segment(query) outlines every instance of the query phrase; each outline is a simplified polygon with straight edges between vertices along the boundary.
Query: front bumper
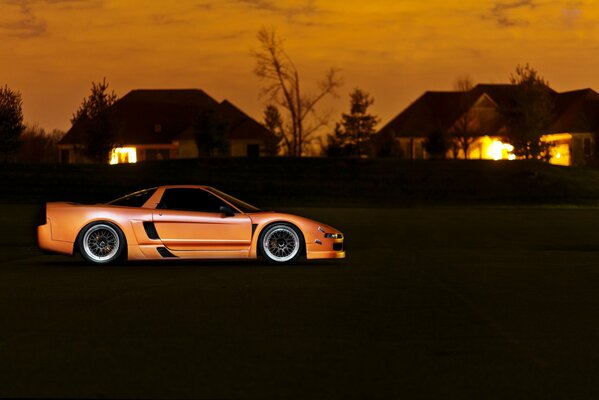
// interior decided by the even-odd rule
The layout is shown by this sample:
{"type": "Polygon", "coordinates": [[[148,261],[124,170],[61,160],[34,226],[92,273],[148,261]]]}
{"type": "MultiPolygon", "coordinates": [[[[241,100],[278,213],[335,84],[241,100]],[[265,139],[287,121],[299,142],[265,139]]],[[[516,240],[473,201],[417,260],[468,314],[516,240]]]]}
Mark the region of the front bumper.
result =
{"type": "Polygon", "coordinates": [[[307,252],[307,254],[306,258],[309,259],[338,259],[345,258],[345,251],[309,251],[311,252],[307,252]]]}
{"type": "Polygon", "coordinates": [[[324,234],[320,237],[317,238],[311,243],[307,245],[306,259],[338,259],[345,258],[344,237],[340,232],[336,232],[342,237],[338,238],[325,238],[324,234]]]}

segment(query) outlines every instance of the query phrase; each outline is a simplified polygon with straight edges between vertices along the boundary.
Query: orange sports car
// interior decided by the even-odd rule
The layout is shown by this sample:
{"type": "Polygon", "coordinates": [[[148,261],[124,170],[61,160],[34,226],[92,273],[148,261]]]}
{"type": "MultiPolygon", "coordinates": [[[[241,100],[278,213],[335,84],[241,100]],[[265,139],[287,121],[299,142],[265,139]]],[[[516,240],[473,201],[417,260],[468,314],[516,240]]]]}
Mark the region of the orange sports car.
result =
{"type": "Polygon", "coordinates": [[[289,263],[305,255],[306,259],[344,258],[343,234],[334,228],[306,218],[289,214],[261,210],[211,187],[191,185],[165,186],[138,191],[105,204],[87,205],[63,202],[48,202],[45,207],[45,223],[37,228],[39,248],[47,251],[72,255],[79,252],[85,260],[95,264],[107,264],[122,259],[133,260],[182,259],[254,259],[261,257],[273,263],[289,263]]]}

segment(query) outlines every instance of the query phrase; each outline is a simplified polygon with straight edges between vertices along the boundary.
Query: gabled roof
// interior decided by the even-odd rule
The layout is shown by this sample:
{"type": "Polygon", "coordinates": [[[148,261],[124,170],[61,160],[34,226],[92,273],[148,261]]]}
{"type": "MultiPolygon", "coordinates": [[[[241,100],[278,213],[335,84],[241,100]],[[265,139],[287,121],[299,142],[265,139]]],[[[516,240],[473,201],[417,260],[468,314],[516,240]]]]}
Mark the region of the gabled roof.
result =
{"type": "MultiPolygon", "coordinates": [[[[199,114],[203,111],[212,110],[227,122],[231,128],[230,138],[248,137],[254,138],[269,134],[264,127],[226,100],[219,103],[200,89],[138,89],[130,92],[115,103],[110,110],[111,119],[115,125],[117,144],[169,144],[183,136],[190,136],[189,132],[199,114]]],[[[80,121],[73,126],[62,139],[60,144],[78,144],[83,143],[89,121],[80,121]]]]}
{"type": "Polygon", "coordinates": [[[217,109],[217,115],[222,119],[229,122],[229,130],[228,135],[230,139],[249,139],[259,137],[269,133],[262,125],[246,114],[226,99],[220,103],[217,109]]]}
{"type": "MultiPolygon", "coordinates": [[[[409,137],[426,137],[435,130],[448,131],[463,114],[463,110],[471,107],[485,95],[494,103],[496,108],[511,107],[514,102],[516,85],[510,84],[478,84],[464,96],[464,92],[426,92],[380,130],[377,136],[381,137],[391,135],[409,137]],[[465,105],[464,98],[468,99],[465,105]]],[[[559,93],[550,88],[555,104],[554,115],[549,132],[589,132],[599,130],[599,94],[590,89],[559,93]]],[[[504,117],[496,111],[481,109],[476,114],[479,119],[480,130],[490,135],[499,134],[506,125],[504,117]]]]}
{"type": "Polygon", "coordinates": [[[599,130],[599,94],[590,88],[560,93],[556,96],[554,112],[555,116],[550,128],[550,132],[554,133],[561,132],[591,132],[599,130]]]}
{"type": "Polygon", "coordinates": [[[437,92],[427,91],[379,131],[382,132],[392,132],[398,136],[427,136],[435,130],[448,130],[460,116],[460,92],[437,92]]]}

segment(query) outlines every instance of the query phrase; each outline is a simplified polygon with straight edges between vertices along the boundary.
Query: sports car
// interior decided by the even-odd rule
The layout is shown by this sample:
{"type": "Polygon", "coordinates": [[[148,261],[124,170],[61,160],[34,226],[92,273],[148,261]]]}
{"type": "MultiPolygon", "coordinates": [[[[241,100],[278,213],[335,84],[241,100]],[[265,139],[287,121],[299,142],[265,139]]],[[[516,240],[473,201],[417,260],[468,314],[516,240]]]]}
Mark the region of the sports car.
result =
{"type": "Polygon", "coordinates": [[[252,259],[261,258],[273,263],[288,263],[303,257],[310,259],[345,258],[343,234],[330,226],[296,215],[261,210],[211,187],[192,185],[163,186],[139,191],[104,204],[88,205],[64,202],[47,202],[44,209],[43,224],[37,227],[38,244],[42,250],[71,255],[78,253],[88,262],[96,264],[106,264],[121,260],[222,259],[252,259]]]}

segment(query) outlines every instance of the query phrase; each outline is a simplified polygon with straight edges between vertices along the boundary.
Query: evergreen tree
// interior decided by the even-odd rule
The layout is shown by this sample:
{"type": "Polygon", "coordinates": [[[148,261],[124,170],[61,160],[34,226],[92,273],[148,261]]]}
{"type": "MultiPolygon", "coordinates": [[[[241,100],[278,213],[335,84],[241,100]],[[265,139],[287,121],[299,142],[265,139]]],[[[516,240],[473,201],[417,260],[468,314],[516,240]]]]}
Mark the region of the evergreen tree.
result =
{"type": "Polygon", "coordinates": [[[83,99],[82,103],[71,119],[71,124],[83,124],[85,128],[85,152],[88,157],[97,162],[105,162],[108,158],[110,152],[116,143],[116,127],[110,115],[109,109],[117,100],[117,94],[113,91],[109,91],[109,85],[104,77],[102,82],[97,83],[93,82],[90,95],[83,99]]]}
{"type": "Polygon", "coordinates": [[[374,99],[366,92],[356,87],[350,94],[350,110],[349,114],[342,114],[342,121],[336,126],[334,134],[329,136],[329,146],[337,146],[338,150],[331,149],[331,152],[337,152],[345,156],[362,156],[368,154],[368,145],[375,132],[375,126],[379,123],[379,118],[369,113],[369,107],[374,103],[374,99]]]}
{"type": "Polygon", "coordinates": [[[440,130],[436,130],[429,134],[424,144],[424,148],[432,159],[445,159],[447,151],[450,149],[450,143],[446,134],[445,134],[440,130]]]}
{"type": "Polygon", "coordinates": [[[0,151],[3,155],[4,163],[8,160],[9,155],[13,154],[18,150],[20,143],[20,137],[25,128],[23,123],[22,100],[20,92],[12,90],[6,85],[0,88],[0,151]]]}

